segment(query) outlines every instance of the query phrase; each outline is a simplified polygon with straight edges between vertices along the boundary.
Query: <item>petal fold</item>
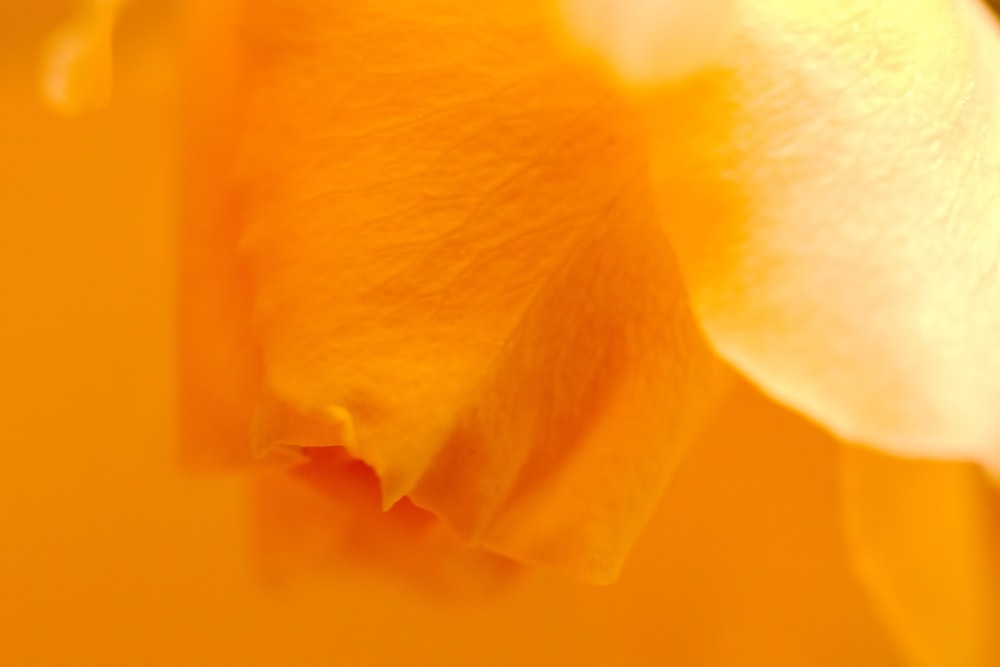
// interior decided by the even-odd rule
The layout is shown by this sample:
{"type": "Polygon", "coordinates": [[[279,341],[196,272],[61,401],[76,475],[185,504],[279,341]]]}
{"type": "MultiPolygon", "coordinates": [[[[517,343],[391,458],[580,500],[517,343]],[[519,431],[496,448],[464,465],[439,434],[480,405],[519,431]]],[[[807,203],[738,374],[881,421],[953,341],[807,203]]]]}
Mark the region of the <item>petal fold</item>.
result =
{"type": "Polygon", "coordinates": [[[531,0],[486,3],[368,0],[323,3],[262,1],[246,4],[236,49],[240,67],[232,177],[224,217],[209,245],[238,237],[239,255],[224,251],[225,290],[246,286],[254,339],[259,344],[263,385],[255,435],[259,450],[340,446],[377,472],[386,507],[405,499],[436,514],[469,542],[521,560],[556,565],[592,581],[612,581],[726,375],[697,332],[664,231],[656,220],[643,135],[635,112],[595,68],[564,53],[548,5],[531,0]],[[231,274],[237,264],[248,267],[245,283],[231,274]]]}

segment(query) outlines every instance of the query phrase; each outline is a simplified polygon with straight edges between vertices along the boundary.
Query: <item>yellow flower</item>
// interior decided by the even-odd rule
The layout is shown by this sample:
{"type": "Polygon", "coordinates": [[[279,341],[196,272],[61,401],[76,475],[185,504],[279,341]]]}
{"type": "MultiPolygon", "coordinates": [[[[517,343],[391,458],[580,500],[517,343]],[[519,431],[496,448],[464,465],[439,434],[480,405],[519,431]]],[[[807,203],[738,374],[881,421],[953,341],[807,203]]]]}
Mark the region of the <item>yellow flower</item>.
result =
{"type": "MultiPolygon", "coordinates": [[[[0,215],[11,223],[0,263],[5,309],[0,345],[9,458],[1,470],[4,615],[3,664],[196,665],[695,665],[992,667],[1000,661],[1000,520],[995,488],[977,464],[995,465],[997,353],[989,343],[996,317],[996,169],[995,26],[978,4],[940,0],[877,3],[779,0],[705,3],[724,23],[649,3],[421,0],[234,0],[185,3],[179,28],[165,5],[146,0],[122,14],[112,109],[70,120],[48,117],[35,99],[41,35],[66,13],[59,2],[0,9],[0,28],[19,26],[3,44],[3,145],[9,147],[0,215]],[[177,434],[187,470],[251,469],[233,482],[194,483],[166,466],[168,447],[177,434]],[[181,61],[181,210],[175,211],[172,69],[181,61]],[[180,424],[173,434],[169,404],[176,362],[180,424]],[[244,535],[243,483],[252,486],[250,535],[244,535]],[[591,586],[526,563],[541,563],[608,586],[591,586]],[[179,277],[178,312],[168,288],[179,277]]],[[[95,1],[69,34],[80,48],[43,90],[68,112],[99,105],[108,89],[111,5],[95,1]]]]}

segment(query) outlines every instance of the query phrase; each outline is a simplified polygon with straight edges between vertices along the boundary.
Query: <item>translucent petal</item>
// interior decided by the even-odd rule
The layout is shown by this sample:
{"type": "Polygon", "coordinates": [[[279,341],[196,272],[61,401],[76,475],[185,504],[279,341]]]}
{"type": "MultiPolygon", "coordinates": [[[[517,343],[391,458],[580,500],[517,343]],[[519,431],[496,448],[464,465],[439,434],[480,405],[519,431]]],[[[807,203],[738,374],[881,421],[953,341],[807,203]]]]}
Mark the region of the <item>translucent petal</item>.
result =
{"type": "Polygon", "coordinates": [[[969,464],[903,460],[851,447],[843,456],[843,488],[847,531],[857,568],[905,655],[914,667],[957,665],[965,667],[989,667],[1000,664],[1000,536],[1000,500],[979,471],[969,464]]]}

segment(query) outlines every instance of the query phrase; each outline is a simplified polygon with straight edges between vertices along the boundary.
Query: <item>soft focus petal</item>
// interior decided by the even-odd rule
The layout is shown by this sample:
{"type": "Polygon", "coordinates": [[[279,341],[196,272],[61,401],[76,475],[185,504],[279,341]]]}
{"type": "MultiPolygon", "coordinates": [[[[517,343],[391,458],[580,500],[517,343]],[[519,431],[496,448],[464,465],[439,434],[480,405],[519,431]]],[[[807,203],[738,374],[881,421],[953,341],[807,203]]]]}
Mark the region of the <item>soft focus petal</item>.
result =
{"type": "Polygon", "coordinates": [[[43,97],[55,110],[70,114],[106,106],[110,99],[112,82],[112,43],[113,29],[119,13],[127,0],[79,0],[77,14],[50,37],[44,58],[41,85],[43,97]]]}
{"type": "MultiPolygon", "coordinates": [[[[401,658],[414,665],[603,665],[711,667],[890,667],[902,665],[851,568],[843,539],[838,471],[839,444],[815,426],[772,403],[743,383],[719,408],[712,426],[694,443],[630,557],[618,582],[608,587],[581,586],[530,567],[515,579],[496,579],[502,570],[484,568],[441,547],[434,524],[423,524],[411,506],[395,518],[377,515],[374,489],[368,489],[348,512],[277,476],[259,489],[258,534],[275,538],[261,545],[282,576],[284,594],[326,605],[324,617],[338,619],[328,632],[338,640],[341,660],[380,666],[401,658]],[[398,648],[385,641],[368,647],[357,630],[374,621],[385,635],[401,638],[398,648]],[[355,588],[379,602],[356,614],[355,588]],[[326,581],[317,571],[332,577],[337,603],[324,597],[326,581]],[[386,575],[416,573],[425,577],[417,589],[410,580],[386,575]],[[413,645],[410,636],[433,650],[406,656],[413,645]],[[487,592],[505,583],[487,603],[469,592],[487,592]],[[380,528],[387,519],[398,525],[395,537],[380,528]],[[352,557],[352,549],[368,553],[367,565],[352,557]],[[424,529],[432,545],[411,539],[424,529]],[[435,552],[446,570],[423,558],[435,552]],[[433,595],[414,599],[413,591],[433,595]]],[[[360,480],[341,480],[336,493],[355,496],[360,480]]],[[[317,624],[308,622],[288,636],[299,640],[317,624]]]]}
{"type": "Polygon", "coordinates": [[[676,250],[697,312],[714,346],[771,394],[821,421],[845,439],[878,445],[893,452],[997,462],[1000,457],[1000,298],[1000,200],[996,184],[1000,166],[1000,48],[993,20],[981,6],[957,0],[811,0],[749,0],[737,4],[736,38],[719,66],[691,84],[649,95],[662,218],[676,250]]]}
{"type": "MultiPolygon", "coordinates": [[[[633,114],[593,69],[565,57],[544,2],[518,0],[495,3],[355,0],[329,3],[250,2],[238,32],[244,69],[227,77],[242,84],[233,104],[239,140],[232,174],[223,148],[203,174],[229,197],[213,206],[222,219],[195,218],[187,289],[208,285],[210,293],[186,315],[207,335],[195,339],[206,365],[188,362],[185,367],[218,387],[236,380],[241,394],[253,375],[244,323],[224,320],[243,316],[247,281],[240,278],[234,238],[249,269],[255,334],[261,345],[266,386],[256,410],[256,449],[341,445],[378,472],[387,504],[405,496],[442,517],[467,539],[518,558],[556,564],[595,580],[611,580],[662,491],[709,401],[717,365],[695,331],[663,231],[653,216],[645,151],[633,114]],[[234,359],[239,373],[226,375],[234,359]]],[[[225,127],[198,136],[198,142],[228,141],[225,127]]],[[[248,403],[227,399],[236,416],[248,403]]]]}
{"type": "MultiPolygon", "coordinates": [[[[902,664],[874,614],[868,598],[851,569],[841,524],[838,470],[840,444],[815,425],[768,400],[747,384],[739,382],[708,430],[690,451],[627,565],[619,584],[606,590],[605,604],[619,625],[632,625],[638,642],[656,650],[653,664],[692,667],[889,667],[902,664]]],[[[637,664],[623,660],[613,664],[637,664]]]]}
{"type": "Polygon", "coordinates": [[[967,464],[901,460],[851,447],[845,451],[843,465],[846,523],[857,568],[913,667],[957,665],[964,667],[992,667],[1000,663],[1000,501],[979,470],[967,464]]]}

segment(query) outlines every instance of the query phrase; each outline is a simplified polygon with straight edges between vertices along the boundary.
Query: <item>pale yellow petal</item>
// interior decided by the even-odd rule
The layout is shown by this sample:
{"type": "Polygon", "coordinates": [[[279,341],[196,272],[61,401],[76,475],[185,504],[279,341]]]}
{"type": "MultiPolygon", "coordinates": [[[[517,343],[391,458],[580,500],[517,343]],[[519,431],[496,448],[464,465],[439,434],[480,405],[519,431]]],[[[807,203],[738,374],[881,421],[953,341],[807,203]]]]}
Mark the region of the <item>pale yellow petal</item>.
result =
{"type": "Polygon", "coordinates": [[[606,54],[619,73],[631,82],[663,81],[683,78],[701,69],[718,63],[733,26],[735,0],[615,0],[561,0],[563,14],[573,38],[598,52],[606,54]]]}
{"type": "Polygon", "coordinates": [[[749,0],[738,3],[735,37],[720,67],[686,86],[662,90],[648,98],[662,217],[678,255],[698,314],[715,348],[774,396],[816,418],[845,439],[873,444],[894,452],[997,463],[1000,458],[1000,248],[1000,41],[992,18],[980,5],[956,0],[749,0]]]}

